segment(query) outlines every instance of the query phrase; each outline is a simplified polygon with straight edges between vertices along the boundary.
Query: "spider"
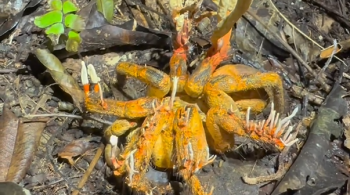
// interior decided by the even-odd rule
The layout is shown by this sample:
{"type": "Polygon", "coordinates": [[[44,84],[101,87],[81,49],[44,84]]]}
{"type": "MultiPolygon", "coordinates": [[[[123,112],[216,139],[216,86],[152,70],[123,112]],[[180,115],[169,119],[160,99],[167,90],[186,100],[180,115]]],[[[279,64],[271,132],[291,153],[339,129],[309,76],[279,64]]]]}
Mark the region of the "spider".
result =
{"type": "Polygon", "coordinates": [[[283,119],[278,116],[284,111],[284,98],[282,81],[279,75],[273,72],[262,73],[248,66],[240,64],[236,65],[231,64],[218,67],[223,60],[227,59],[230,48],[230,40],[232,29],[216,41],[207,52],[205,58],[190,75],[187,68],[187,60],[189,28],[189,20],[185,20],[184,24],[174,40],[175,49],[170,61],[170,73],[168,74],[152,67],[139,65],[128,62],[122,62],[116,65],[116,73],[138,79],[148,84],[147,96],[129,101],[119,101],[102,98],[101,89],[98,84],[99,79],[92,65],[86,67],[83,63],[81,75],[86,96],[85,105],[87,111],[114,115],[120,117],[106,130],[105,134],[112,147],[109,157],[112,161],[115,175],[125,177],[129,186],[135,191],[148,193],[152,193],[152,186],[145,176],[151,163],[158,169],[171,169],[183,179],[189,186],[194,195],[213,194],[213,186],[208,192],[200,182],[195,173],[199,171],[202,167],[211,163],[215,160],[216,156],[210,154],[210,150],[220,154],[234,148],[234,135],[246,136],[264,143],[271,144],[280,150],[295,143],[298,139],[292,139],[291,133],[292,129],[289,125],[291,119],[297,112],[296,108],[291,115],[283,119]],[[120,155],[115,156],[114,151],[118,142],[118,136],[137,126],[137,119],[143,119],[140,129],[134,130],[124,149],[120,155]],[[261,121],[253,121],[249,119],[250,113],[260,113],[266,106],[271,101],[271,113],[267,120],[261,121]],[[92,84],[97,84],[94,91],[90,91],[90,84],[87,76],[90,75],[92,84]]]}

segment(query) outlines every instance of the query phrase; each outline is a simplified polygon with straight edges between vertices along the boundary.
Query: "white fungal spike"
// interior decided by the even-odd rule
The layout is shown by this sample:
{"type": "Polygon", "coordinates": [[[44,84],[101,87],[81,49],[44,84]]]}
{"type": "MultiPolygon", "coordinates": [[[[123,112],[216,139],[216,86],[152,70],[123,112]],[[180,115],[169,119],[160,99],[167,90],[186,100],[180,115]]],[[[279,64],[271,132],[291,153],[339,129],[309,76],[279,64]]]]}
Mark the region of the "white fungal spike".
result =
{"type": "Polygon", "coordinates": [[[275,119],[273,118],[275,117],[273,112],[274,110],[274,104],[272,101],[271,106],[270,114],[266,122],[266,124],[269,124],[270,121],[275,119]]]}
{"type": "Polygon", "coordinates": [[[100,82],[101,79],[98,76],[94,67],[92,64],[89,64],[87,68],[88,70],[88,75],[90,76],[92,83],[96,84],[100,82]]]}
{"type": "Polygon", "coordinates": [[[177,90],[178,85],[179,77],[175,76],[172,78],[172,83],[173,83],[171,96],[170,103],[170,108],[172,108],[174,103],[177,90]]]}
{"type": "Polygon", "coordinates": [[[190,143],[188,143],[188,147],[189,159],[192,161],[194,157],[193,149],[192,148],[192,144],[190,143]]]}
{"type": "Polygon", "coordinates": [[[137,173],[139,172],[134,169],[135,168],[134,163],[135,163],[134,160],[134,154],[137,150],[138,149],[134,149],[134,150],[130,152],[127,158],[127,159],[129,162],[129,169],[130,167],[129,174],[129,181],[131,185],[132,182],[133,176],[136,172],[137,173]]]}
{"type": "Polygon", "coordinates": [[[282,143],[286,146],[290,146],[297,142],[299,140],[297,139],[293,139],[292,130],[293,132],[293,126],[289,126],[291,122],[291,119],[297,114],[298,110],[297,106],[290,115],[282,119],[280,117],[280,113],[277,113],[274,109],[274,105],[275,104],[271,103],[271,110],[269,116],[267,120],[259,121],[251,121],[249,120],[250,108],[248,108],[246,118],[246,125],[247,131],[262,131],[262,136],[268,135],[277,138],[282,135],[284,136],[280,139],[282,143]],[[265,130],[264,127],[268,127],[265,130]]]}
{"type": "Polygon", "coordinates": [[[81,81],[83,85],[89,84],[88,76],[88,72],[84,61],[82,61],[81,64],[82,65],[81,68],[81,81]]]}
{"type": "Polygon", "coordinates": [[[190,117],[191,108],[187,108],[186,111],[186,120],[185,118],[186,123],[187,125],[190,117]]]}
{"type": "Polygon", "coordinates": [[[115,155],[117,150],[118,145],[117,147],[118,141],[118,137],[114,135],[112,135],[109,140],[110,143],[112,147],[110,157],[111,155],[111,159],[115,159],[115,155]]]}
{"type": "Polygon", "coordinates": [[[109,141],[112,146],[114,146],[118,144],[118,137],[114,135],[111,135],[109,141]]]}
{"type": "MultiPolygon", "coordinates": [[[[277,128],[274,134],[275,137],[277,135],[279,131],[280,131],[285,129],[280,128],[283,127],[281,126],[287,123],[289,124],[291,119],[296,115],[298,111],[298,107],[297,107],[293,110],[292,114],[282,120],[279,120],[278,125],[277,123],[277,128]]],[[[284,127],[286,127],[285,125],[284,127]]]]}
{"type": "Polygon", "coordinates": [[[94,67],[92,64],[89,64],[87,68],[88,75],[90,76],[91,81],[93,84],[97,84],[99,88],[99,95],[102,102],[104,102],[103,99],[103,93],[102,88],[100,84],[101,79],[98,76],[94,67]]]}
{"type": "MultiPolygon", "coordinates": [[[[249,107],[248,107],[246,115],[246,123],[247,129],[250,129],[250,123],[249,125],[250,117],[250,112],[251,108],[249,107]]],[[[232,110],[232,106],[231,104],[231,108],[232,110]]]]}

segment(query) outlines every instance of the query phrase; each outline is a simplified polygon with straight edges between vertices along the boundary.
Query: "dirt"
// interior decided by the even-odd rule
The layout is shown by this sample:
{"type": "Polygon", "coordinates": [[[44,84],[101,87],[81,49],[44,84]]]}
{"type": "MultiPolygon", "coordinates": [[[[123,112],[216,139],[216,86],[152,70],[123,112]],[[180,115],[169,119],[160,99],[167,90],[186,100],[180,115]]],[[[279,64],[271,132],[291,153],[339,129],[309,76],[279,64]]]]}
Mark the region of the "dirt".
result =
{"type": "MultiPolygon", "coordinates": [[[[11,30],[0,37],[0,108],[7,106],[19,118],[29,115],[51,114],[40,139],[37,150],[23,179],[19,184],[36,195],[53,194],[71,194],[77,187],[93,158],[101,143],[106,143],[103,137],[103,131],[108,126],[85,116],[90,115],[111,124],[117,117],[81,112],[75,108],[71,97],[58,86],[44,67],[33,55],[34,48],[45,48],[47,43],[45,36],[37,27],[26,23],[44,9],[45,1],[24,13],[16,28],[11,30]],[[72,141],[87,138],[94,138],[88,142],[89,147],[83,153],[73,157],[74,165],[69,164],[67,159],[58,157],[59,152],[72,141]],[[85,118],[75,119],[64,115],[73,115],[85,118]]],[[[285,164],[290,165],[297,157],[301,146],[308,138],[310,127],[306,124],[311,121],[310,116],[317,114],[323,100],[327,98],[328,93],[309,71],[292,55],[287,48],[267,31],[249,14],[245,14],[236,26],[235,36],[232,40],[232,57],[226,63],[242,63],[250,65],[262,71],[277,71],[284,79],[286,103],[285,107],[286,113],[291,113],[296,106],[302,111],[291,121],[296,126],[302,120],[306,125],[299,129],[299,144],[292,147],[287,155],[285,164]],[[271,65],[271,58],[280,60],[283,65],[271,65]],[[255,27],[249,26],[256,23],[255,27]],[[266,38],[262,37],[265,32],[266,38]]],[[[259,143],[237,138],[237,148],[224,155],[219,155],[213,164],[207,166],[197,174],[207,191],[214,185],[215,195],[234,194],[245,194],[258,195],[271,194],[280,178],[254,185],[245,184],[241,176],[265,176],[275,173],[284,164],[278,161],[279,153],[259,143]]],[[[105,97],[123,101],[131,100],[146,96],[147,85],[135,79],[115,76],[115,64],[122,61],[128,61],[157,68],[165,72],[169,71],[168,63],[172,53],[170,49],[146,45],[141,47],[129,46],[118,46],[100,51],[90,51],[83,54],[84,61],[93,64],[100,78],[105,97]]],[[[324,48],[332,46],[335,38],[339,43],[350,38],[348,30],[350,26],[349,15],[350,4],[344,0],[332,1],[322,0],[318,1],[310,0],[299,1],[280,0],[273,2],[280,12],[298,29],[324,48]]],[[[325,85],[332,86],[343,75],[341,84],[346,90],[350,89],[348,68],[335,59],[321,75],[320,71],[326,60],[317,58],[320,49],[295,30],[286,27],[289,25],[269,4],[269,0],[254,1],[251,11],[269,26],[271,31],[277,34],[283,34],[304,61],[308,61],[313,70],[323,78],[325,85]]],[[[123,23],[126,18],[136,16],[137,22],[151,28],[168,33],[174,30],[162,6],[148,7],[138,1],[138,5],[128,1],[123,1],[116,12],[118,22],[123,23]]],[[[128,187],[114,177],[103,156],[98,161],[84,186],[79,194],[128,194],[128,187]]],[[[196,60],[201,52],[207,49],[207,44],[214,25],[210,21],[201,29],[197,29],[196,36],[191,39],[191,60],[196,60]]],[[[174,186],[175,194],[190,194],[189,190],[178,177],[167,178],[164,172],[154,170],[149,172],[149,179],[166,187],[169,181],[174,186]]],[[[61,60],[66,72],[71,75],[80,84],[80,75],[81,57],[57,51],[53,53],[61,60]]],[[[348,176],[348,150],[341,145],[345,138],[341,136],[330,141],[337,150],[331,155],[335,163],[339,165],[337,170],[348,176]]],[[[343,49],[337,56],[349,65],[348,45],[344,45],[343,49]]],[[[334,194],[344,194],[349,190],[344,185],[334,190],[334,194]]],[[[258,119],[268,118],[269,106],[262,113],[254,117],[258,119]]],[[[209,1],[203,1],[209,10],[212,5],[209,1]]],[[[87,1],[78,1],[82,5],[86,5],[87,1]]],[[[9,28],[4,24],[1,28],[9,28]]]]}

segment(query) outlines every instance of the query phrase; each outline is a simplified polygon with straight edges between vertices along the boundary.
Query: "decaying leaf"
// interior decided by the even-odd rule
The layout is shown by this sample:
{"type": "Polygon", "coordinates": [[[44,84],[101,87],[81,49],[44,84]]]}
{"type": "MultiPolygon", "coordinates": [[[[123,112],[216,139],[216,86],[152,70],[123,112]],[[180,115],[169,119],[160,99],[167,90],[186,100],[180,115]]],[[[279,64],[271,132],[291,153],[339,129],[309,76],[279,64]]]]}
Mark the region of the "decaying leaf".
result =
{"type": "Polygon", "coordinates": [[[344,134],[346,139],[344,141],[344,146],[349,149],[350,149],[350,116],[348,113],[347,115],[343,117],[342,122],[344,123],[345,129],[344,134]]]}
{"type": "Polygon", "coordinates": [[[97,141],[101,138],[86,137],[88,138],[83,138],[75,140],[71,142],[62,149],[58,154],[59,157],[62,158],[67,159],[71,165],[74,165],[73,157],[75,157],[83,154],[94,147],[94,143],[93,145],[92,141],[97,141]]]}
{"type": "Polygon", "coordinates": [[[32,0],[28,2],[29,1],[20,1],[12,0],[10,1],[0,1],[0,13],[2,13],[0,17],[0,36],[4,35],[6,33],[15,27],[16,27],[19,22],[22,18],[24,11],[30,8],[32,8],[39,4],[42,0],[32,0]],[[10,6],[11,12],[9,13],[4,13],[3,7],[4,8],[8,7],[6,6],[10,6]],[[16,7],[11,5],[16,4],[16,7]],[[21,8],[16,10],[15,8],[21,8]]]}
{"type": "Polygon", "coordinates": [[[3,114],[0,118],[0,124],[2,124],[0,128],[0,139],[2,140],[0,143],[0,155],[2,159],[0,162],[0,182],[6,181],[8,170],[8,166],[9,168],[11,164],[11,160],[15,146],[16,139],[19,120],[9,109],[5,108],[4,107],[3,114]]]}
{"type": "Polygon", "coordinates": [[[81,107],[80,104],[83,103],[84,99],[84,93],[75,80],[72,76],[66,73],[64,68],[58,58],[56,57],[47,50],[41,49],[37,49],[35,52],[36,57],[38,58],[41,63],[45,66],[52,77],[59,85],[62,90],[69,94],[72,98],[76,107],[78,107],[81,111],[81,107]]]}
{"type": "MultiPolygon", "coordinates": [[[[170,0],[169,6],[172,12],[172,17],[176,27],[176,31],[179,32],[180,32],[184,25],[186,19],[188,18],[192,18],[192,16],[195,12],[199,11],[199,8],[203,1],[203,0],[198,1],[194,0],[170,0]]],[[[188,27],[190,32],[191,28],[191,27],[188,27]]]]}
{"type": "Polygon", "coordinates": [[[110,25],[108,24],[98,28],[84,30],[79,34],[82,40],[81,47],[81,51],[89,51],[102,48],[109,48],[115,46],[132,45],[136,46],[141,45],[147,45],[159,47],[169,47],[170,43],[170,36],[163,34],[159,32],[153,31],[137,25],[136,21],[130,21],[121,26],[110,25]]]}
{"type": "Polygon", "coordinates": [[[0,182],[1,195],[31,195],[30,191],[17,184],[13,182],[0,182]]]}
{"type": "Polygon", "coordinates": [[[36,151],[39,144],[40,138],[43,130],[46,125],[46,119],[40,121],[38,120],[31,122],[21,122],[12,112],[12,111],[5,106],[3,112],[3,114],[0,118],[0,154],[1,158],[0,165],[0,182],[7,181],[11,181],[16,183],[21,181],[25,175],[31,163],[36,151]]]}
{"type": "Polygon", "coordinates": [[[277,186],[272,194],[275,195],[285,194],[287,191],[292,190],[299,194],[317,194],[321,191],[328,188],[340,188],[347,181],[347,177],[341,173],[341,172],[331,160],[333,158],[325,154],[332,150],[330,142],[335,138],[339,138],[342,134],[343,128],[337,121],[347,114],[347,101],[342,98],[346,95],[346,91],[337,82],[323,104],[318,110],[317,116],[315,118],[310,129],[310,133],[306,142],[300,152],[296,160],[295,160],[287,173],[277,186]],[[313,186],[309,184],[313,182],[313,186]]]}
{"type": "Polygon", "coordinates": [[[114,46],[133,45],[135,46],[140,45],[148,45],[156,47],[168,48],[171,44],[170,33],[165,33],[143,27],[137,24],[137,22],[133,20],[127,22],[122,25],[111,25],[106,19],[101,12],[98,11],[96,3],[92,1],[78,12],[78,15],[82,17],[86,22],[85,29],[80,32],[81,44],[79,44],[79,51],[82,52],[90,51],[100,49],[104,49],[109,48],[114,46]]]}

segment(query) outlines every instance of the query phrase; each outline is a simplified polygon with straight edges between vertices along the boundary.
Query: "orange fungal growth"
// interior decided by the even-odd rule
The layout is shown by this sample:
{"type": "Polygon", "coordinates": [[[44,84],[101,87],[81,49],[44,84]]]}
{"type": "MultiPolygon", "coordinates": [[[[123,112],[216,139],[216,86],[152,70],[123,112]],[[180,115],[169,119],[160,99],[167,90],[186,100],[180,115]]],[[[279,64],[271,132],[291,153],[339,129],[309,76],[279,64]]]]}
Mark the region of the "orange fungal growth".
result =
{"type": "MultiPolygon", "coordinates": [[[[273,72],[261,72],[244,64],[230,64],[218,67],[229,56],[232,25],[222,27],[216,36],[211,48],[203,54],[204,58],[191,73],[187,66],[187,60],[188,44],[195,13],[200,10],[201,1],[185,1],[169,1],[178,11],[173,11],[173,17],[176,27],[177,33],[174,39],[174,51],[169,63],[170,69],[168,73],[150,66],[142,66],[129,62],[121,62],[117,64],[115,69],[117,74],[137,79],[148,85],[147,95],[133,100],[125,101],[119,101],[112,99],[104,99],[100,82],[93,65],[89,64],[87,68],[82,61],[81,78],[85,94],[85,107],[87,111],[115,116],[119,118],[105,131],[104,135],[111,146],[111,151],[105,153],[106,159],[110,159],[115,176],[122,177],[127,185],[134,191],[149,194],[155,189],[148,179],[146,174],[151,165],[155,168],[161,170],[173,169],[174,174],[181,177],[194,195],[210,195],[214,193],[214,186],[209,190],[205,188],[196,175],[203,167],[215,161],[216,155],[212,151],[218,154],[223,153],[235,147],[234,136],[247,136],[262,142],[272,144],[279,149],[290,146],[299,140],[294,138],[293,127],[289,125],[291,118],[295,116],[298,110],[294,110],[290,116],[281,119],[279,113],[283,113],[284,103],[283,82],[279,75],[273,72]],[[271,113],[267,120],[261,121],[254,121],[249,118],[250,112],[259,113],[271,102],[271,113]],[[116,153],[119,141],[118,136],[127,135],[127,141],[120,153],[116,153]],[[90,90],[89,76],[94,89],[90,90]]],[[[245,12],[241,10],[236,14],[228,14],[238,18],[245,12]]],[[[238,0],[236,5],[241,5],[248,1],[238,0]]]]}

